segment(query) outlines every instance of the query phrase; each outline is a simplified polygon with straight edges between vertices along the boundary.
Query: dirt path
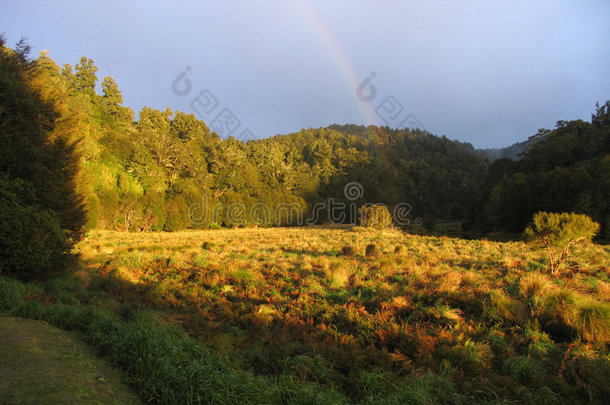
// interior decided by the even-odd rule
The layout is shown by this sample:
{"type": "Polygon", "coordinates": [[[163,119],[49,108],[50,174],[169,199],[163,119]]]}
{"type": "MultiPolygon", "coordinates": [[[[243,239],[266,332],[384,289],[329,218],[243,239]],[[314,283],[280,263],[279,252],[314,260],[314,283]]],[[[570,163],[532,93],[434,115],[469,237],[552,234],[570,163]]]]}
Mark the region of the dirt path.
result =
{"type": "Polygon", "coordinates": [[[120,373],[104,361],[94,355],[91,349],[76,338],[74,334],[56,328],[44,322],[10,317],[0,314],[0,404],[141,404],[136,395],[122,382],[120,373]]]}

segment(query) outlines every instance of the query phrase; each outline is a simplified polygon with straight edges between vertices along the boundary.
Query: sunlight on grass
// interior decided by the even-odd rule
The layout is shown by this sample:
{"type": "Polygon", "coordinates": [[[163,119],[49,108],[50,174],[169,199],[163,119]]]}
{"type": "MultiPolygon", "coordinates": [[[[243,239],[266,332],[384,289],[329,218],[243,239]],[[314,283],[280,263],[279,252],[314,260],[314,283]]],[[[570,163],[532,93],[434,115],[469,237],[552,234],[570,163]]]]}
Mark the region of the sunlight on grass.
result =
{"type": "MultiPolygon", "coordinates": [[[[591,387],[597,384],[578,367],[582,360],[577,349],[591,348],[593,359],[608,359],[607,348],[609,324],[608,279],[609,247],[586,245],[576,249],[569,264],[573,269],[566,278],[550,277],[544,266],[545,254],[521,242],[498,242],[409,235],[391,230],[312,227],[306,228],[242,229],[140,234],[95,231],[76,247],[87,268],[78,271],[78,279],[87,279],[89,292],[70,292],[72,287],[53,287],[54,300],[71,305],[94,301],[129,319],[145,308],[156,310],[168,324],[177,325],[232,363],[258,374],[293,378],[302,382],[334,387],[352,400],[366,402],[367,395],[379,395],[377,404],[411,393],[440,395],[429,384],[446,384],[461,401],[492,400],[500,384],[506,385],[505,398],[529,398],[534,402],[542,395],[559,395],[556,383],[546,386],[558,376],[548,372],[564,367],[591,387]],[[463,378],[481,394],[463,396],[463,378]],[[491,383],[484,377],[490,373],[503,383],[491,383]],[[431,373],[429,378],[417,377],[421,369],[431,373]]],[[[6,307],[12,301],[10,290],[5,292],[6,307]]]]}

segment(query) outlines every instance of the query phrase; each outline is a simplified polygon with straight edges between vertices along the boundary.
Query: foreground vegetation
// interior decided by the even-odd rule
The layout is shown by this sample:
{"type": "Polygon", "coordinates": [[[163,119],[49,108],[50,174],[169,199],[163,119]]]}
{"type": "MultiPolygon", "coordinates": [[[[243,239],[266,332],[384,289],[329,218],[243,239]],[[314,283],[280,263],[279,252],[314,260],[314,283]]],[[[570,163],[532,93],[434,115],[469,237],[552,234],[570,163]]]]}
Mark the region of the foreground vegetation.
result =
{"type": "Polygon", "coordinates": [[[558,277],[551,277],[545,251],[532,250],[522,242],[504,243],[406,235],[397,231],[315,227],[311,228],[247,229],[140,234],[93,231],[77,247],[85,266],[73,274],[26,286],[4,278],[0,283],[0,309],[22,316],[46,319],[62,327],[82,331],[86,339],[124,369],[144,400],[151,402],[270,403],[414,403],[529,402],[533,403],[606,402],[610,394],[610,282],[610,248],[591,244],[577,247],[564,263],[558,277]]]}

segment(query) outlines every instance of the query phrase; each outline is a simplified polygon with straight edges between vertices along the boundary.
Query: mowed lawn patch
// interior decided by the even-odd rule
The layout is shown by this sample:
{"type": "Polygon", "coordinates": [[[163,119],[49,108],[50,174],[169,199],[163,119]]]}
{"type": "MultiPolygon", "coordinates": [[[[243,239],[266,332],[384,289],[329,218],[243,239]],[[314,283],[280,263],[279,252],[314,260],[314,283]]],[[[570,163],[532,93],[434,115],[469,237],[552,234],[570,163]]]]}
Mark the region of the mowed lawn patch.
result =
{"type": "Polygon", "coordinates": [[[61,330],[42,321],[23,319],[0,315],[0,403],[12,404],[140,404],[139,399],[122,380],[120,372],[112,367],[104,360],[97,357],[87,345],[83,343],[72,333],[61,330]]]}

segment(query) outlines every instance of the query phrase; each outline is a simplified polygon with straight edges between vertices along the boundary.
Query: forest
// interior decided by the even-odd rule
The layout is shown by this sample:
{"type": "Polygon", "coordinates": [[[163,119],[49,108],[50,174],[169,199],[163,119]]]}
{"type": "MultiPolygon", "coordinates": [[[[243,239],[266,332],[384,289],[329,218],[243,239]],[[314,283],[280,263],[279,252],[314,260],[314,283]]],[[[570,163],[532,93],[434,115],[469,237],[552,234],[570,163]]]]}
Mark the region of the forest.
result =
{"type": "MultiPolygon", "coordinates": [[[[286,225],[290,218],[268,218],[264,221],[226,216],[221,209],[204,221],[193,221],[188,218],[189,207],[202,201],[215,201],[226,207],[238,202],[247,208],[261,202],[272,209],[279,204],[298,204],[306,214],[318,202],[333,198],[344,202],[343,188],[347,182],[360,182],[364,192],[359,204],[382,203],[392,207],[402,202],[410,204],[412,217],[420,217],[431,231],[437,220],[460,220],[473,235],[490,231],[520,233],[535,211],[574,212],[587,214],[602,225],[601,237],[610,237],[610,137],[610,103],[598,104],[590,122],[579,120],[558,122],[555,130],[542,129],[526,141],[527,146],[516,160],[500,158],[501,154],[478,150],[471,145],[417,130],[351,125],[333,125],[244,143],[231,137],[222,139],[192,113],[143,107],[135,121],[132,109],[122,105],[122,96],[116,81],[108,75],[101,80],[101,94],[96,93],[98,67],[85,56],[77,64],[60,67],[44,52],[36,59],[29,58],[27,44],[23,43],[14,51],[2,45],[2,125],[3,157],[0,169],[5,182],[21,181],[33,186],[36,200],[43,208],[55,211],[63,229],[69,229],[84,216],[85,229],[140,231],[255,225],[286,225]],[[70,203],[77,201],[81,212],[75,216],[70,203]],[[54,172],[52,176],[40,175],[40,169],[54,172]]],[[[329,217],[321,215],[318,220],[322,222],[329,217]]]]}

